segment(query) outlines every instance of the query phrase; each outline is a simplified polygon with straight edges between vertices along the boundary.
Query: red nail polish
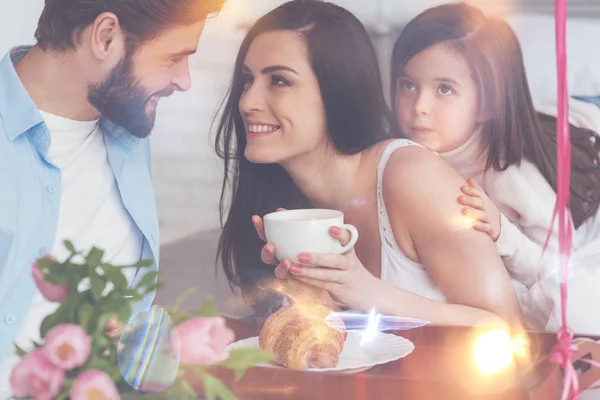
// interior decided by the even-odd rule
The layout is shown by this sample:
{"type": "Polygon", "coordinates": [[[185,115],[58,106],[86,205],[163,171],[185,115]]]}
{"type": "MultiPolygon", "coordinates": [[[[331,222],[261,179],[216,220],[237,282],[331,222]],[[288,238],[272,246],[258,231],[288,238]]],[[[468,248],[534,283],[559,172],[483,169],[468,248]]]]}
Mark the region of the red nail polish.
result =
{"type": "Polygon", "coordinates": [[[292,264],[290,267],[290,269],[291,273],[296,274],[300,274],[301,272],[301,266],[296,264],[292,264]]]}
{"type": "Polygon", "coordinates": [[[310,255],[306,254],[300,254],[298,258],[301,263],[310,263],[311,259],[310,255]]]}
{"type": "Polygon", "coordinates": [[[341,233],[341,229],[340,228],[336,226],[332,226],[330,229],[330,232],[335,235],[339,235],[341,233]]]}

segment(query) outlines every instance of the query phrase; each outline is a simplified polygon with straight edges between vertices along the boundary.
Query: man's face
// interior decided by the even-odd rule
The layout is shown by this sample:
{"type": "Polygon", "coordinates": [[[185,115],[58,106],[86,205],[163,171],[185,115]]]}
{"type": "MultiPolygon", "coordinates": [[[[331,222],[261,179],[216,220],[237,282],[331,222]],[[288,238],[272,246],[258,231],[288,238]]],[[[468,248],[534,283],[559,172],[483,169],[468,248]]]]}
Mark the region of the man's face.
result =
{"type": "Polygon", "coordinates": [[[151,41],[128,51],[120,62],[115,66],[104,80],[98,84],[89,87],[88,100],[106,117],[129,131],[132,135],[142,138],[149,135],[154,125],[156,110],[159,100],[170,95],[175,91],[187,91],[191,85],[188,57],[196,52],[199,39],[204,27],[204,20],[192,25],[176,26],[168,29],[151,41]]]}

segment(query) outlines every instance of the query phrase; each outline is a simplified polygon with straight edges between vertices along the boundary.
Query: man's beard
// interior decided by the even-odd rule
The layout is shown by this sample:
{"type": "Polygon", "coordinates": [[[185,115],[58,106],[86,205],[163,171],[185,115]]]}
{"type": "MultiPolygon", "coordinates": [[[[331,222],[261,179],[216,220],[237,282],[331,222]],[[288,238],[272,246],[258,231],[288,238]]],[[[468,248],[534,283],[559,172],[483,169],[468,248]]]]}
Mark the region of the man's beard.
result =
{"type": "MultiPolygon", "coordinates": [[[[156,109],[151,110],[149,115],[147,109],[148,102],[151,97],[138,82],[133,73],[132,58],[129,54],[124,57],[103,82],[89,87],[88,94],[88,100],[104,116],[124,128],[133,135],[139,138],[144,138],[149,135],[154,125],[156,109]]],[[[173,89],[166,89],[154,94],[154,96],[167,96],[172,93],[173,89]]]]}

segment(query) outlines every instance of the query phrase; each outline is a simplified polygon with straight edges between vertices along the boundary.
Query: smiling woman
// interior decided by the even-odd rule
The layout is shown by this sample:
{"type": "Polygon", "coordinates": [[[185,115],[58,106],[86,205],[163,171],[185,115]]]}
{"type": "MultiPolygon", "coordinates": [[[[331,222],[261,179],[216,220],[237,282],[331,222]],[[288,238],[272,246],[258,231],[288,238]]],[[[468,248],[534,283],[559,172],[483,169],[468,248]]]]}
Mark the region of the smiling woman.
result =
{"type": "MultiPolygon", "coordinates": [[[[406,139],[391,140],[389,111],[385,103],[376,54],[365,28],[356,17],[346,10],[331,3],[314,0],[293,0],[275,9],[257,21],[243,41],[237,57],[232,84],[218,128],[216,147],[226,166],[221,202],[221,214],[226,219],[219,245],[219,255],[230,283],[248,291],[256,288],[261,278],[275,276],[328,292],[341,305],[365,312],[374,308],[383,314],[423,319],[439,324],[477,325],[481,324],[505,326],[504,319],[518,328],[520,311],[511,282],[489,236],[465,226],[456,199],[463,181],[456,171],[431,152],[406,139]],[[345,222],[357,228],[361,239],[345,254],[300,254],[297,260],[275,260],[274,244],[264,244],[263,216],[280,208],[322,208],[342,211],[345,222]]],[[[350,240],[348,231],[334,225],[328,233],[343,244],[350,240]]]]}
{"type": "Polygon", "coordinates": [[[272,267],[265,266],[260,259],[261,242],[252,225],[251,218],[254,214],[263,215],[280,207],[291,208],[308,207],[311,203],[296,186],[286,170],[279,162],[297,159],[322,147],[328,140],[340,154],[355,154],[388,137],[391,116],[385,104],[376,54],[367,32],[356,17],[341,7],[317,1],[292,1],[278,8],[258,20],[243,40],[236,61],[230,94],[224,107],[216,141],[216,151],[225,161],[224,183],[233,181],[231,210],[226,210],[227,184],[222,188],[221,215],[228,218],[219,246],[226,274],[230,282],[244,286],[251,285],[261,276],[272,275],[272,267]],[[242,263],[251,267],[237,269],[242,263]]]}
{"type": "Polygon", "coordinates": [[[262,33],[251,43],[244,67],[244,89],[239,102],[239,110],[247,130],[247,143],[244,156],[251,162],[258,163],[276,163],[313,150],[322,143],[326,126],[326,119],[318,81],[305,54],[305,45],[302,38],[294,31],[275,32],[262,33]]]}

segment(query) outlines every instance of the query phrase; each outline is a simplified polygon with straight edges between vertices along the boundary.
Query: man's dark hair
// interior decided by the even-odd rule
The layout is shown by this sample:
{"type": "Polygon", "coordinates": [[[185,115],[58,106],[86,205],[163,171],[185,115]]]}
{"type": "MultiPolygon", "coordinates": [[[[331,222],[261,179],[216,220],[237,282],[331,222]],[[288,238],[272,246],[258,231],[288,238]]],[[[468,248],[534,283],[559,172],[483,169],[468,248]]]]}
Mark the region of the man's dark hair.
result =
{"type": "Polygon", "coordinates": [[[118,17],[121,27],[126,32],[128,44],[138,45],[156,38],[161,32],[175,25],[189,25],[213,15],[219,12],[226,0],[45,0],[45,7],[40,17],[35,35],[38,45],[45,50],[50,49],[58,51],[63,51],[74,49],[81,31],[94,22],[99,15],[105,12],[113,13],[118,17]]]}

